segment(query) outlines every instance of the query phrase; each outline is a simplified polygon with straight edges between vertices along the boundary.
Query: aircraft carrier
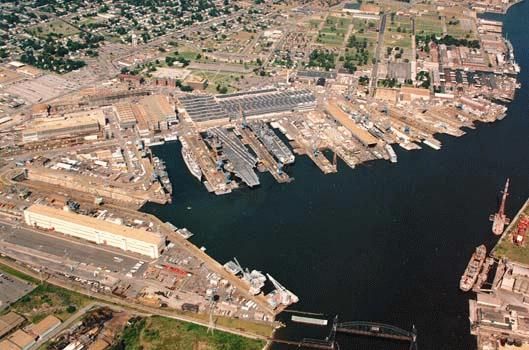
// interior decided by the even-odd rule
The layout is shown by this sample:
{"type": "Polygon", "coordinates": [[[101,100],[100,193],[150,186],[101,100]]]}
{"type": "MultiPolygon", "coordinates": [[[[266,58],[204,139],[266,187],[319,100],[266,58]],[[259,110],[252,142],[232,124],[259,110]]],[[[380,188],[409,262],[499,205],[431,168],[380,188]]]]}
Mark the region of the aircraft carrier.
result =
{"type": "Polygon", "coordinates": [[[249,123],[249,127],[263,144],[273,155],[276,159],[280,161],[284,165],[293,163],[295,160],[295,156],[285,143],[281,140],[269,126],[264,122],[257,121],[249,123]]]}
{"type": "Polygon", "coordinates": [[[258,177],[254,170],[256,166],[257,162],[256,158],[249,152],[241,141],[231,132],[222,128],[211,128],[208,132],[211,137],[209,139],[210,144],[215,145],[217,148],[219,145],[223,155],[223,157],[230,163],[226,165],[226,169],[232,172],[250,187],[258,186],[260,182],[258,177]]]}

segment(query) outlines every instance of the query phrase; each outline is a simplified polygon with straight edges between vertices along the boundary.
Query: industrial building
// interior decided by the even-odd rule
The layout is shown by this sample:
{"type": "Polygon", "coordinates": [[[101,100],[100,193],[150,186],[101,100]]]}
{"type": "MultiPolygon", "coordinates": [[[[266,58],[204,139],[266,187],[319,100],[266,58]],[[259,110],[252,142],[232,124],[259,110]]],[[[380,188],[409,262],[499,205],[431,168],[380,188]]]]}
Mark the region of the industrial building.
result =
{"type": "Polygon", "coordinates": [[[28,327],[27,331],[38,339],[41,339],[47,336],[61,324],[61,320],[56,317],[52,315],[49,315],[37,323],[32,325],[28,327]]]}
{"type": "Polygon", "coordinates": [[[338,122],[351,132],[353,136],[359,141],[366,147],[373,147],[377,145],[378,139],[370,134],[369,132],[363,129],[359,126],[339,107],[334,103],[329,103],[326,107],[326,111],[338,122]]]}
{"type": "Polygon", "coordinates": [[[128,103],[118,103],[113,106],[114,111],[117,117],[119,122],[120,128],[125,129],[133,128],[136,124],[136,117],[133,108],[132,104],[128,103]]]}
{"type": "Polygon", "coordinates": [[[0,338],[12,331],[14,329],[21,325],[25,321],[24,317],[23,317],[19,315],[14,312],[10,312],[6,314],[1,316],[0,317],[0,338]]]}
{"type": "Polygon", "coordinates": [[[151,126],[151,130],[165,130],[171,125],[178,122],[174,105],[168,101],[167,97],[160,95],[152,95],[143,98],[139,104],[141,110],[151,126]]]}
{"type": "Polygon", "coordinates": [[[51,229],[64,234],[79,238],[99,244],[104,244],[147,256],[151,258],[158,258],[165,245],[164,238],[154,233],[139,229],[133,228],[68,211],[37,204],[34,204],[24,211],[24,217],[27,225],[34,226],[46,229],[51,229]]]}
{"type": "Polygon", "coordinates": [[[267,89],[255,90],[230,94],[213,96],[209,95],[188,95],[179,98],[179,109],[186,112],[194,122],[214,122],[218,123],[227,122],[231,119],[240,118],[241,112],[250,119],[268,116],[283,113],[307,111],[314,109],[316,102],[316,98],[310,90],[293,90],[281,91],[274,88],[267,89]]]}
{"type": "Polygon", "coordinates": [[[103,112],[97,108],[97,110],[85,111],[67,114],[60,118],[38,119],[32,122],[30,127],[25,129],[22,133],[23,141],[28,142],[42,141],[51,139],[72,137],[98,133],[101,127],[105,125],[105,118],[103,112]]]}
{"type": "MultiPolygon", "coordinates": [[[[30,348],[34,343],[35,345],[35,337],[21,330],[18,330],[14,332],[14,333],[7,337],[7,341],[15,345],[18,349],[22,350],[26,350],[30,348]]],[[[0,345],[0,349],[2,349],[3,350],[2,345],[0,345]]]]}

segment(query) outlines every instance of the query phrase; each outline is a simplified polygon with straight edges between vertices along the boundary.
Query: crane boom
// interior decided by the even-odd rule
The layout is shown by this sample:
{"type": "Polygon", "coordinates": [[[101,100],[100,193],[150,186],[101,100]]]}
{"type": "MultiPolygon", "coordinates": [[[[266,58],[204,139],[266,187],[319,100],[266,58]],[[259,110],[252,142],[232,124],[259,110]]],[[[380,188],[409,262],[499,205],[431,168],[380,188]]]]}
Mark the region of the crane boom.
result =
{"type": "Polygon", "coordinates": [[[500,215],[504,215],[505,205],[508,194],[509,194],[508,191],[510,179],[508,178],[506,182],[504,190],[502,193],[503,193],[502,200],[501,202],[499,211],[500,215]]]}

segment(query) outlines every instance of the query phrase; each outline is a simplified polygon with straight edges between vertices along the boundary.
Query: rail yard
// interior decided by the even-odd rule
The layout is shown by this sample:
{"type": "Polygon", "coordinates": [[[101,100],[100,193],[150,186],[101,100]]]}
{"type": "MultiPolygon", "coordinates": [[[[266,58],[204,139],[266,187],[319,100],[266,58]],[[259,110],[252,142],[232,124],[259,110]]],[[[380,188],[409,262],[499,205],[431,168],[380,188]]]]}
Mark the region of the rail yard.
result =
{"type": "MultiPolygon", "coordinates": [[[[442,149],[439,133],[459,137],[480,124],[502,120],[519,84],[516,79],[519,69],[511,43],[502,37],[502,22],[477,18],[476,9],[443,1],[415,5],[378,0],[372,3],[344,2],[331,6],[314,3],[273,3],[268,1],[226,6],[222,14],[216,9],[222,5],[214,0],[213,11],[183,15],[189,22],[179,22],[163,28],[163,17],[135,9],[146,25],[138,36],[132,21],[116,34],[113,30],[117,7],[95,15],[89,5],[79,10],[85,21],[71,13],[47,15],[40,25],[31,15],[19,25],[1,29],[20,39],[27,36],[34,39],[33,49],[6,42],[6,58],[0,65],[0,252],[5,262],[37,273],[44,279],[131,306],[141,305],[168,315],[182,315],[214,327],[214,318],[236,319],[277,328],[276,315],[299,300],[297,296],[273,277],[275,272],[247,268],[235,259],[222,265],[188,240],[193,234],[189,230],[137,211],[145,202],[170,203],[174,186],[163,159],[156,156],[153,146],[172,142],[190,173],[214,196],[259,189],[262,174],[268,173],[283,187],[294,180],[289,173],[297,158],[306,155],[323,174],[333,174],[343,166],[353,168],[372,161],[398,162],[398,153],[425,148],[442,149]],[[79,46],[64,65],[58,58],[52,66],[41,62],[49,56],[41,55],[43,33],[59,26],[64,32],[66,47],[79,46]]],[[[0,293],[0,302],[10,303],[8,294],[19,295],[26,287],[13,281],[13,293],[0,293]]],[[[476,303],[471,303],[472,322],[485,323],[476,303]]],[[[522,325],[522,301],[509,313],[518,312],[516,325],[522,325]]],[[[107,309],[98,322],[100,329],[112,317],[107,309]]],[[[498,271],[520,271],[504,261],[498,271]]],[[[505,10],[506,4],[490,4],[486,6],[505,10]]],[[[481,335],[490,325],[472,329],[481,335]]],[[[12,11],[15,5],[1,4],[0,8],[12,11]]],[[[75,344],[77,339],[62,338],[61,342],[75,344]]],[[[29,12],[41,17],[43,9],[29,12]]]]}

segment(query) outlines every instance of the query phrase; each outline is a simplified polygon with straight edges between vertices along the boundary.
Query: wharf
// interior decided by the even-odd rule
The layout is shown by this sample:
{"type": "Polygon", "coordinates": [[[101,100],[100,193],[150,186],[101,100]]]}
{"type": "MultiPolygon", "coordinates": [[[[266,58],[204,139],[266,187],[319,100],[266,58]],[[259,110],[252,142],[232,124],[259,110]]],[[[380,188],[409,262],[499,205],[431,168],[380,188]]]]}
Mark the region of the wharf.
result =
{"type": "Polygon", "coordinates": [[[295,158],[291,151],[267,124],[263,122],[253,122],[248,125],[258,139],[271,154],[279,161],[284,164],[290,164],[294,162],[295,158]]]}
{"type": "Polygon", "coordinates": [[[258,161],[248,151],[242,142],[234,134],[223,128],[214,128],[210,130],[211,134],[218,138],[220,142],[223,155],[229,160],[230,164],[233,168],[233,172],[244,182],[251,188],[260,184],[258,176],[253,169],[254,169],[258,161]]]}
{"type": "Polygon", "coordinates": [[[238,131],[242,135],[243,139],[242,138],[243,143],[248,144],[253,151],[254,151],[258,158],[266,169],[276,180],[279,183],[287,183],[292,181],[293,179],[288,176],[285,172],[281,172],[279,168],[277,163],[273,157],[264,146],[250,130],[246,128],[239,128],[238,131]]]}
{"type": "Polygon", "coordinates": [[[202,138],[197,132],[192,134],[185,134],[181,136],[187,143],[191,149],[192,149],[203,175],[206,179],[205,186],[209,192],[222,193],[228,193],[232,190],[226,185],[226,181],[223,173],[218,171],[215,163],[211,157],[210,152],[202,138]]]}
{"type": "Polygon", "coordinates": [[[289,142],[294,150],[294,152],[300,155],[307,155],[320,169],[324,174],[336,173],[337,171],[336,165],[333,165],[323,154],[317,155],[321,153],[318,147],[314,153],[314,148],[309,141],[304,138],[299,130],[292,124],[282,120],[280,123],[281,126],[286,132],[294,141],[289,142]]]}

